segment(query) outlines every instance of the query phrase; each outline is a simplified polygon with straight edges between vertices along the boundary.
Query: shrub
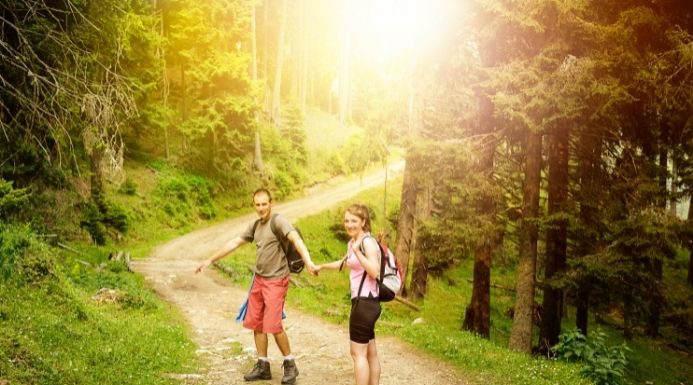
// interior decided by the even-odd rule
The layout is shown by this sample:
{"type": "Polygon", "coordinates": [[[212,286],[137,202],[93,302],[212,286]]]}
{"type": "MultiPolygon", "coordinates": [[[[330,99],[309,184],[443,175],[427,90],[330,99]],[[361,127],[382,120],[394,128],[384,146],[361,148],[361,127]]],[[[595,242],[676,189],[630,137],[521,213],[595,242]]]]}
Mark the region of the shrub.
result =
{"type": "Polygon", "coordinates": [[[216,216],[217,210],[214,204],[213,195],[213,184],[204,178],[199,176],[188,174],[182,175],[174,175],[168,176],[159,182],[154,192],[156,204],[167,214],[168,219],[173,225],[186,223],[195,218],[209,219],[216,216]]]}
{"type": "Polygon", "coordinates": [[[137,186],[136,182],[132,179],[128,177],[125,181],[120,187],[118,191],[121,193],[132,196],[136,194],[137,190],[137,186]]]}
{"type": "Polygon", "coordinates": [[[28,283],[35,283],[51,277],[55,275],[55,264],[47,247],[36,239],[34,235],[28,227],[8,226],[0,226],[0,278],[4,280],[12,279],[28,283]]]}
{"type": "Polygon", "coordinates": [[[4,180],[3,178],[0,178],[0,218],[4,218],[12,213],[19,211],[28,201],[29,195],[30,195],[27,189],[17,189],[13,188],[13,182],[4,180]]]}
{"type": "Polygon", "coordinates": [[[590,338],[585,337],[579,330],[575,330],[562,334],[559,338],[559,342],[552,350],[556,353],[558,358],[568,361],[574,361],[583,363],[582,375],[594,381],[598,385],[623,385],[625,367],[627,363],[626,353],[630,350],[625,343],[613,346],[606,346],[605,341],[606,337],[605,333],[599,330],[593,332],[590,338]]]}

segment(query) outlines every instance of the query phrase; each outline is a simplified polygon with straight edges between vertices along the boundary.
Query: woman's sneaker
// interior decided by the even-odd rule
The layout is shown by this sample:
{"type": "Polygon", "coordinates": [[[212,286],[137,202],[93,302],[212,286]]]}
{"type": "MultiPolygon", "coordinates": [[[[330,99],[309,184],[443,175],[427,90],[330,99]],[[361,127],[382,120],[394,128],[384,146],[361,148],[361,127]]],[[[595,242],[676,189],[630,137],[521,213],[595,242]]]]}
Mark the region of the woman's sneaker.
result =
{"type": "Polygon", "coordinates": [[[299,373],[294,360],[291,360],[284,360],[283,364],[282,366],[284,370],[284,374],[282,378],[281,385],[289,385],[294,384],[299,373]]]}
{"type": "Polygon", "coordinates": [[[268,361],[258,360],[253,369],[243,377],[246,381],[250,381],[267,380],[271,379],[270,365],[268,361]]]}

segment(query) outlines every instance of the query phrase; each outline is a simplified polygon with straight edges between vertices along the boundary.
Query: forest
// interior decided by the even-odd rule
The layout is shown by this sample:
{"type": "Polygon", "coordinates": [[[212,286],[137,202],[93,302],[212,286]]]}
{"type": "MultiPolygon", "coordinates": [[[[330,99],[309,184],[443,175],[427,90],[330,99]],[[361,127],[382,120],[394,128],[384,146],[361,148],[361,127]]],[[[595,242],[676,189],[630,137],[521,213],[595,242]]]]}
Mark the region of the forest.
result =
{"type": "MultiPolygon", "coordinates": [[[[507,350],[529,355],[589,361],[575,344],[587,341],[596,329],[607,326],[626,341],[644,337],[682,358],[669,378],[649,383],[690,384],[693,380],[693,129],[693,3],[687,0],[194,0],[4,0],[0,6],[0,276],[0,325],[11,318],[8,293],[41,288],[41,277],[60,269],[46,250],[71,243],[101,251],[141,243],[140,228],[165,229],[169,238],[249,208],[247,197],[258,186],[270,187],[280,200],[303,195],[307,189],[336,177],[357,177],[401,158],[407,162],[393,209],[384,208],[382,221],[407,278],[401,297],[412,304],[425,304],[431,280],[444,279],[466,262],[471,267],[470,288],[456,327],[483,339],[493,339],[495,317],[507,317],[493,310],[492,288],[505,285],[513,294],[509,335],[502,341],[507,350]],[[119,196],[139,196],[147,183],[155,184],[142,207],[127,205],[119,196]],[[168,177],[155,181],[135,178],[142,168],[168,177]]],[[[12,365],[26,348],[0,326],[0,385],[22,383],[20,372],[36,370],[28,359],[19,370],[12,365]]],[[[587,372],[596,384],[648,383],[623,374],[628,349],[614,349],[603,374],[587,372]]]]}

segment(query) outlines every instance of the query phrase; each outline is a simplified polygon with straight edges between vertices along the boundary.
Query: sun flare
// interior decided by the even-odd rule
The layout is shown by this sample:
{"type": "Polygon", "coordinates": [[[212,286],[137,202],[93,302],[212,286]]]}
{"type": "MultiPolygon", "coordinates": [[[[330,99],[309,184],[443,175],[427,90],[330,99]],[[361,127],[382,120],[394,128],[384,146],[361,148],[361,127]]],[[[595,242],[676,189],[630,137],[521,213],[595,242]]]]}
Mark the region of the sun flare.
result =
{"type": "Polygon", "coordinates": [[[371,55],[376,62],[386,61],[401,55],[417,55],[424,49],[434,43],[444,27],[445,20],[449,13],[444,1],[404,0],[378,0],[372,1],[359,0],[350,3],[349,22],[350,33],[353,38],[353,46],[363,55],[371,55]]]}

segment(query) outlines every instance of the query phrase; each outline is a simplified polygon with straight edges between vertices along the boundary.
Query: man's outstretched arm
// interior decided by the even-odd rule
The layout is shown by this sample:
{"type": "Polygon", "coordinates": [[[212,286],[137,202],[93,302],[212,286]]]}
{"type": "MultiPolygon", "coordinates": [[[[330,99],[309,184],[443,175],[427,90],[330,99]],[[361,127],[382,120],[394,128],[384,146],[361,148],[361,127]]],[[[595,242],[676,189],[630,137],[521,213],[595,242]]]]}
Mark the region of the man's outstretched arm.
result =
{"type": "Polygon", "coordinates": [[[209,258],[201,263],[196,269],[195,272],[198,273],[202,272],[205,268],[217,261],[221,259],[239,247],[247,243],[247,241],[239,236],[237,236],[225,244],[209,258]]]}

